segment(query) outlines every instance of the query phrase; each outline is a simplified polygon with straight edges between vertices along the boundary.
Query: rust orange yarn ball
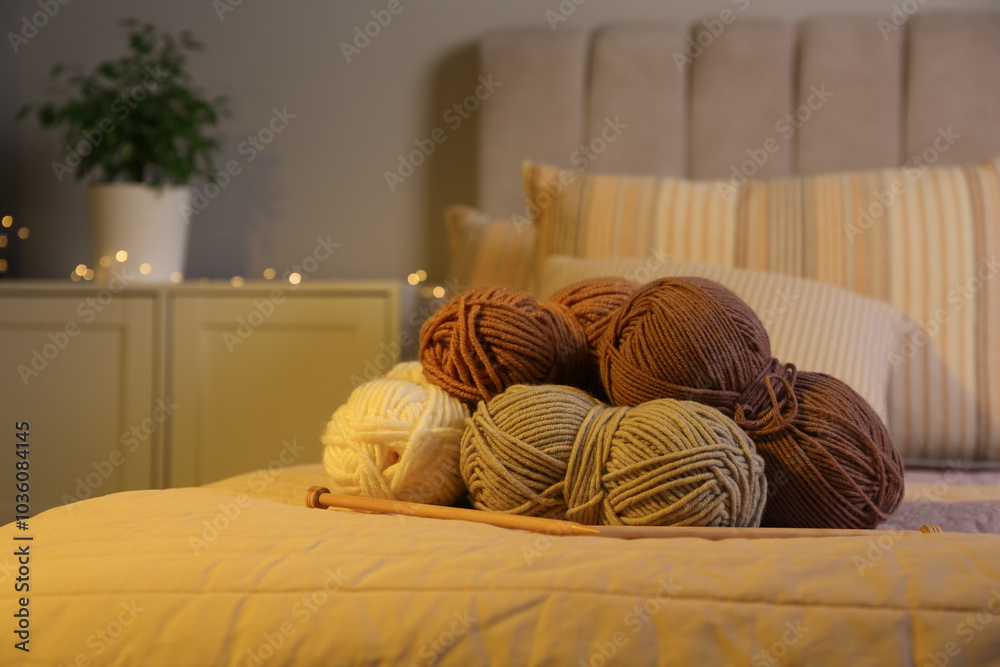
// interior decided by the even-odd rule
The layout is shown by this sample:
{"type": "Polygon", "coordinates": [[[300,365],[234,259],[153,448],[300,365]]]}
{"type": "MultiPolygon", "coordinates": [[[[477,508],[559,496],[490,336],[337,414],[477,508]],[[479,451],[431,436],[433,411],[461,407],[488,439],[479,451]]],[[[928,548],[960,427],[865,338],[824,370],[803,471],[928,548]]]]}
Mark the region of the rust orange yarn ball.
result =
{"type": "Polygon", "coordinates": [[[607,319],[638,285],[624,279],[594,279],[580,282],[561,291],[548,301],[538,302],[533,296],[502,286],[473,287],[440,308],[422,327],[419,357],[427,379],[464,401],[488,400],[515,384],[562,384],[584,387],[598,384],[594,349],[607,319]]]}

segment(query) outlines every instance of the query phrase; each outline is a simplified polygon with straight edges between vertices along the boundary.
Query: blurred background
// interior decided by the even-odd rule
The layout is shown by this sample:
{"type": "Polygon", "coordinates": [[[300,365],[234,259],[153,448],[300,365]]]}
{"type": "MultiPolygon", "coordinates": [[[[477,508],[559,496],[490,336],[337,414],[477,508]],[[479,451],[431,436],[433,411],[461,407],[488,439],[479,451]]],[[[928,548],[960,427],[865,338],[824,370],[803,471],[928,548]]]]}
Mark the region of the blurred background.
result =
{"type": "Polygon", "coordinates": [[[6,249],[11,262],[7,276],[66,279],[77,265],[92,259],[83,185],[66,176],[60,183],[51,165],[59,156],[59,132],[41,130],[32,117],[17,124],[13,118],[20,105],[45,99],[48,72],[56,62],[78,63],[88,68],[125,50],[120,18],[135,17],[174,32],[188,28],[207,47],[189,63],[196,83],[209,95],[228,95],[233,113],[220,127],[224,140],[216,167],[237,160],[242,170],[192,219],[185,277],[190,278],[259,278],[267,266],[283,271],[303,260],[321,236],[341,245],[333,259],[322,264],[312,278],[404,278],[422,270],[434,281],[446,277],[447,245],[441,213],[449,203],[474,204],[476,112],[459,115],[453,110],[477,87],[476,39],[492,29],[532,25],[544,29],[588,28],[610,21],[701,20],[728,8],[743,16],[796,19],[819,14],[862,12],[887,18],[895,11],[996,7],[998,0],[701,0],[612,2],[608,0],[441,0],[285,1],[245,0],[101,0],[5,0],[0,6],[4,43],[0,50],[0,215],[30,229],[30,238],[6,249]],[[400,162],[440,128],[446,139],[402,181],[387,182],[386,172],[401,174],[400,162]],[[281,132],[262,132],[278,116],[281,132]]]}

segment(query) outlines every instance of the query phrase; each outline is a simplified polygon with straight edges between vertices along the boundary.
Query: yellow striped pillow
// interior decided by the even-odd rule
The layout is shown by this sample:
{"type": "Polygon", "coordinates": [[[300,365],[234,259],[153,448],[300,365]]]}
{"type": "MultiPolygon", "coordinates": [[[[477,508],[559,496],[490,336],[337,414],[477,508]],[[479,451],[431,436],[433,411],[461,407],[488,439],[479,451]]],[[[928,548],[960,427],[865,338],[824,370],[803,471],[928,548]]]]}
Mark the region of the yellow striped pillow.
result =
{"type": "Polygon", "coordinates": [[[528,207],[536,228],[536,270],[540,270],[545,258],[551,255],[566,255],[586,258],[641,257],[669,252],[673,256],[730,266],[736,253],[736,229],[738,197],[727,181],[699,181],[636,175],[591,175],[525,162],[522,171],[528,207]]]}
{"type": "Polygon", "coordinates": [[[644,257],[656,252],[673,258],[799,275],[886,300],[923,325],[927,333],[915,337],[893,361],[895,366],[889,394],[889,426],[898,447],[910,459],[1000,460],[1000,287],[997,279],[1000,244],[1000,162],[1000,158],[976,165],[937,168],[915,167],[747,182],[736,189],[724,181],[697,182],[649,177],[582,175],[526,163],[522,172],[537,235],[536,263],[555,253],[587,257],[644,257]]]}
{"type": "Polygon", "coordinates": [[[532,292],[534,287],[534,230],[530,220],[496,219],[474,208],[456,205],[445,210],[445,220],[449,235],[450,267],[449,275],[450,291],[459,292],[471,287],[483,285],[502,284],[523,291],[532,292]]]}

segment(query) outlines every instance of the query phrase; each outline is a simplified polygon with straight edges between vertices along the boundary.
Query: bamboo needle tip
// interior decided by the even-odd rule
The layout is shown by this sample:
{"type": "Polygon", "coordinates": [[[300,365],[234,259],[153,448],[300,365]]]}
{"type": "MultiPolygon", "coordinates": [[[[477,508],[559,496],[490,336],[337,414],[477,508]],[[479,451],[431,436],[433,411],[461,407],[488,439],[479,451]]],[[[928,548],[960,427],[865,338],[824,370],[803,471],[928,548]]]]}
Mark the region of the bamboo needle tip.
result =
{"type": "Polygon", "coordinates": [[[329,489],[319,486],[313,486],[308,489],[306,496],[306,506],[310,508],[325,508],[325,505],[320,504],[320,496],[325,493],[330,493],[329,489]]]}

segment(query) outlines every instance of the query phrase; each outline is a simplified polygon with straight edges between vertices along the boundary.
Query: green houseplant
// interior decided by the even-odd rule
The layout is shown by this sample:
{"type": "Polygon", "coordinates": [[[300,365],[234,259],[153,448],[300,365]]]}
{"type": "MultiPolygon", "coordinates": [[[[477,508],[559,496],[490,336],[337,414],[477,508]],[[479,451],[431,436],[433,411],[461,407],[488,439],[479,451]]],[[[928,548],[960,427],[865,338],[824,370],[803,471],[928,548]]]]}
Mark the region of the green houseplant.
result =
{"type": "Polygon", "coordinates": [[[99,63],[89,73],[78,66],[54,65],[50,77],[56,99],[20,108],[19,119],[33,113],[43,128],[63,128],[62,158],[51,163],[58,182],[70,174],[88,183],[88,205],[97,275],[102,278],[117,260],[136,270],[125,274],[148,280],[178,280],[183,267],[191,193],[189,183],[193,177],[213,178],[213,158],[219,150],[219,141],[211,132],[228,110],[225,97],[207,98],[194,86],[186,67],[188,53],[203,48],[186,30],[177,36],[130,18],[121,22],[127,30],[128,51],[121,57],[99,63]]]}

